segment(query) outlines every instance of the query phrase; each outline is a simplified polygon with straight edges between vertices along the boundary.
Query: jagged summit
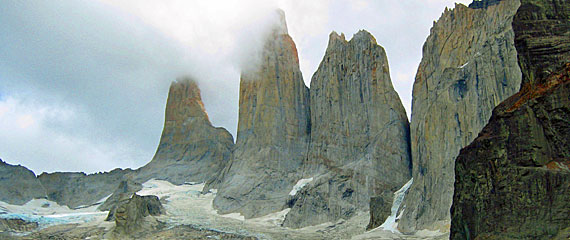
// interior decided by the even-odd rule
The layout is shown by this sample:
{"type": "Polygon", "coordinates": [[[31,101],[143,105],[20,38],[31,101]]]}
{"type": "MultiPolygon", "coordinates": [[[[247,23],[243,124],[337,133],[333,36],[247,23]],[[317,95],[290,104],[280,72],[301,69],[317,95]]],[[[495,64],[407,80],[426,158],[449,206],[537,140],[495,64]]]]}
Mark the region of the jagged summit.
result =
{"type": "Polygon", "coordinates": [[[389,74],[387,57],[384,50],[367,31],[361,30],[349,41],[344,40],[344,34],[331,33],[326,53],[311,81],[310,95],[311,135],[308,155],[304,165],[304,178],[315,179],[293,197],[291,210],[285,219],[284,226],[296,228],[328,222],[334,222],[341,218],[347,219],[362,211],[367,211],[371,197],[381,196],[391,198],[391,189],[397,189],[410,179],[410,160],[408,140],[409,127],[407,117],[398,95],[393,88],[389,74]]]}
{"type": "Polygon", "coordinates": [[[329,49],[336,41],[344,43],[347,43],[351,41],[360,41],[364,40],[365,41],[367,40],[373,43],[373,44],[377,44],[375,37],[370,33],[363,29],[354,34],[353,37],[349,40],[347,41],[344,32],[339,35],[336,31],[332,31],[329,35],[329,49]]]}

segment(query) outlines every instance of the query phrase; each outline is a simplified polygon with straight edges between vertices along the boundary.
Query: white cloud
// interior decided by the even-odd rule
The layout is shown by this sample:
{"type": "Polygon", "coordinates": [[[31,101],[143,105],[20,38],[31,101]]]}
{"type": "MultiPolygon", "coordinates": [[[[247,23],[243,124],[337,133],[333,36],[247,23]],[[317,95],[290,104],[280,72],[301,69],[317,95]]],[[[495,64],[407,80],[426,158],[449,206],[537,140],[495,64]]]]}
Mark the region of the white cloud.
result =
{"type": "Polygon", "coordinates": [[[128,157],[136,153],[125,144],[121,142],[113,143],[99,142],[95,139],[84,138],[64,133],[53,128],[52,124],[64,124],[77,120],[76,112],[70,106],[53,106],[34,103],[27,103],[13,97],[8,97],[0,101],[0,143],[0,152],[4,161],[21,164],[39,173],[43,171],[68,171],[81,169],[88,172],[92,172],[119,167],[131,166],[134,162],[128,157]]]}

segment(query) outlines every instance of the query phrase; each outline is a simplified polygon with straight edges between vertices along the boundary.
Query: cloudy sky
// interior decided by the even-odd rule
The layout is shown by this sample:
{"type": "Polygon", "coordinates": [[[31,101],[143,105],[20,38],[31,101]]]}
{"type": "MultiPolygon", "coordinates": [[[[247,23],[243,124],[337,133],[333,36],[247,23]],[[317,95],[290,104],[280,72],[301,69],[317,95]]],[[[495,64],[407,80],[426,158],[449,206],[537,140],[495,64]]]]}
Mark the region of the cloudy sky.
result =
{"type": "Polygon", "coordinates": [[[324,54],[329,34],[333,30],[346,35],[348,39],[360,29],[367,29],[387,51],[393,83],[410,115],[411,91],[415,73],[421,57],[421,50],[430,28],[446,7],[453,8],[455,1],[467,4],[469,0],[318,0],[304,1],[282,0],[212,0],[208,1],[186,0],[69,0],[35,1],[3,0],[0,6],[0,104],[0,158],[9,163],[25,165],[37,173],[59,171],[83,171],[88,172],[107,171],[117,167],[140,167],[152,159],[160,137],[164,116],[164,107],[170,82],[180,76],[188,75],[198,80],[209,116],[214,125],[226,127],[235,137],[237,122],[237,105],[240,67],[246,66],[256,48],[275,8],[285,10],[290,35],[296,41],[305,82],[309,87],[311,78],[324,54]]]}

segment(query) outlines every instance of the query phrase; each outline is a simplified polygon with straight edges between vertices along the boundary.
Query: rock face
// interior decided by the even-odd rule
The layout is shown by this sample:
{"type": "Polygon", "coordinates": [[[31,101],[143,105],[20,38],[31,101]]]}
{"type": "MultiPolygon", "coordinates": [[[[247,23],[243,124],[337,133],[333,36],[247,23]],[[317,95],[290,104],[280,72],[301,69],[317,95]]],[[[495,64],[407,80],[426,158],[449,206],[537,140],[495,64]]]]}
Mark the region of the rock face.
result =
{"type": "Polygon", "coordinates": [[[428,228],[447,231],[450,218],[449,211],[452,202],[454,175],[454,161],[460,149],[472,141],[489,120],[493,108],[503,100],[517,92],[521,82],[521,73],[517,61],[517,54],[514,44],[514,33],[511,25],[515,14],[520,4],[515,0],[504,0],[498,4],[479,9],[472,9],[459,4],[452,10],[446,10],[438,21],[434,24],[423,48],[423,57],[419,67],[413,89],[411,132],[411,144],[413,164],[413,184],[403,204],[406,208],[398,227],[401,231],[406,232],[428,228]]]}
{"type": "Polygon", "coordinates": [[[456,162],[456,176],[454,202],[452,209],[451,239],[486,239],[491,236],[504,238],[523,239],[550,239],[558,234],[560,230],[570,227],[570,96],[570,63],[565,69],[550,76],[541,84],[534,85],[534,88],[526,88],[504,102],[496,108],[489,123],[474,142],[462,150],[456,162]]]}
{"type": "Polygon", "coordinates": [[[278,12],[281,16],[281,24],[274,27],[265,42],[261,56],[260,64],[242,72],[240,85],[238,130],[236,145],[231,162],[224,171],[217,195],[214,201],[214,207],[221,213],[239,212],[247,218],[255,217],[282,210],[287,199],[289,193],[301,175],[301,166],[306,156],[310,128],[309,111],[309,92],[303,81],[302,75],[300,71],[296,46],[288,34],[283,12],[278,12]]]}
{"type": "Polygon", "coordinates": [[[47,198],[46,191],[38,180],[33,172],[22,166],[11,165],[5,162],[0,159],[0,201],[17,205],[22,205],[35,198],[47,198]]]}
{"type": "Polygon", "coordinates": [[[322,62],[311,80],[310,100],[311,106],[311,140],[307,160],[304,166],[305,177],[315,177],[314,181],[310,183],[294,197],[292,207],[284,222],[284,226],[296,228],[350,218],[360,211],[368,211],[371,197],[379,197],[386,201],[389,213],[393,193],[410,179],[409,125],[405,111],[397,94],[393,88],[389,74],[389,68],[385,51],[367,31],[359,31],[349,42],[334,32],[330,36],[329,45],[322,62]]]}
{"type": "Polygon", "coordinates": [[[517,12],[513,24],[513,28],[515,32],[515,43],[519,56],[519,64],[523,70],[523,85],[528,84],[533,85],[536,79],[544,79],[552,73],[560,70],[561,63],[570,62],[570,5],[568,0],[521,0],[521,5],[517,12]]]}
{"type": "Polygon", "coordinates": [[[121,234],[132,235],[142,231],[147,231],[158,226],[160,223],[152,218],[146,218],[149,216],[157,216],[165,213],[165,209],[160,202],[158,197],[153,195],[145,196],[141,196],[134,194],[131,198],[119,205],[114,213],[115,219],[115,228],[114,232],[121,234]]]}
{"type": "Polygon", "coordinates": [[[145,182],[152,178],[169,181],[174,184],[182,184],[186,182],[204,182],[209,181],[220,173],[231,157],[233,145],[233,138],[229,132],[223,128],[213,127],[205,110],[197,84],[192,79],[184,78],[176,81],[171,84],[166,106],[164,127],[157,151],[151,162],[134,172],[134,179],[139,182],[145,182]]]}
{"type": "Polygon", "coordinates": [[[68,172],[64,173],[60,172],[52,173],[43,173],[37,177],[46,190],[48,200],[54,201],[61,205],[66,205],[71,208],[77,208],[83,206],[88,206],[94,204],[103,199],[111,195],[123,178],[125,174],[130,173],[131,169],[127,170],[116,169],[110,172],[91,174],[88,175],[84,173],[72,173],[68,172]]]}
{"type": "Polygon", "coordinates": [[[455,193],[453,198],[451,234],[451,239],[568,239],[570,226],[570,147],[570,43],[570,3],[566,1],[534,0],[522,0],[513,24],[519,61],[523,74],[523,83],[520,92],[506,100],[493,111],[493,115],[488,124],[474,141],[462,150],[456,161],[455,193]]]}

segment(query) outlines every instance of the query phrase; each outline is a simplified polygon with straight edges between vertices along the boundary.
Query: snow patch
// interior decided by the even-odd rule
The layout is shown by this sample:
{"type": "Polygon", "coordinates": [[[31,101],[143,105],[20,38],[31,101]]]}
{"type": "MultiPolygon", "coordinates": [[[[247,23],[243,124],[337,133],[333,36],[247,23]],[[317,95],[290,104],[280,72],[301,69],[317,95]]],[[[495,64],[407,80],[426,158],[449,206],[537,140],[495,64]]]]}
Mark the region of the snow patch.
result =
{"type": "Polygon", "coordinates": [[[412,178],[400,189],[394,193],[394,197],[393,204],[391,208],[391,214],[379,228],[394,233],[400,233],[397,229],[397,225],[396,221],[401,217],[405,208],[401,211],[400,215],[397,216],[398,211],[408,189],[409,189],[413,182],[413,178],[412,178]]]}
{"type": "Polygon", "coordinates": [[[167,181],[161,180],[152,179],[142,184],[143,188],[135,194],[143,196],[146,195],[155,195],[160,198],[168,197],[174,194],[179,193],[196,196],[201,194],[202,189],[203,189],[205,184],[194,184],[190,185],[186,184],[182,185],[175,185],[167,181]]]}
{"type": "Polygon", "coordinates": [[[293,196],[297,194],[298,190],[299,191],[309,183],[312,181],[313,181],[313,177],[306,179],[300,179],[293,188],[289,194],[289,195],[293,196]]]}
{"type": "Polygon", "coordinates": [[[40,228],[42,228],[54,225],[72,223],[87,223],[102,218],[107,215],[107,212],[99,211],[98,212],[96,204],[91,206],[79,209],[71,209],[66,206],[61,206],[55,202],[44,199],[34,199],[23,205],[14,205],[3,202],[0,202],[0,207],[1,211],[0,218],[9,219],[21,219],[28,222],[34,222],[38,223],[40,228]]]}
{"type": "MultiPolygon", "coordinates": [[[[245,217],[239,213],[230,213],[228,214],[218,214],[218,215],[222,217],[229,218],[242,221],[245,221],[245,217]]],[[[217,211],[215,212],[217,213],[217,211]]]]}

